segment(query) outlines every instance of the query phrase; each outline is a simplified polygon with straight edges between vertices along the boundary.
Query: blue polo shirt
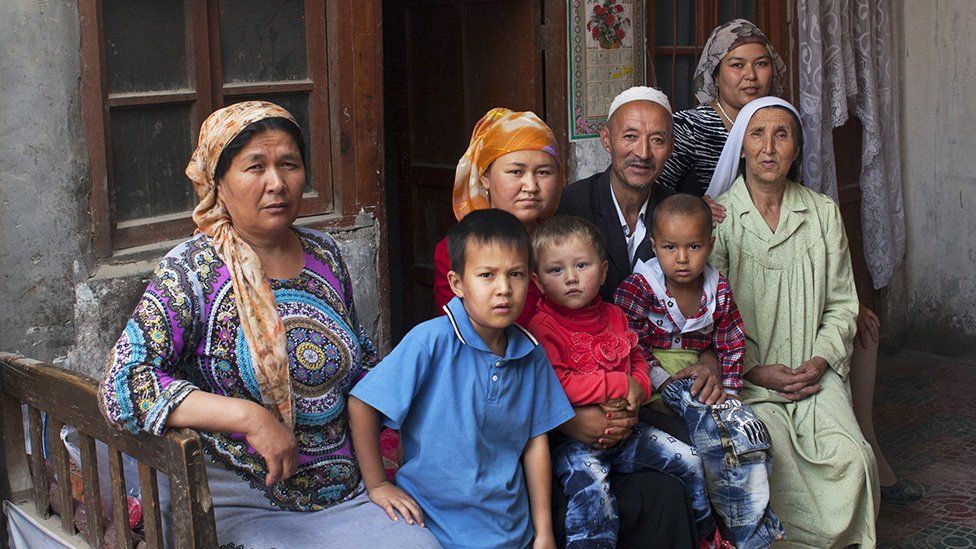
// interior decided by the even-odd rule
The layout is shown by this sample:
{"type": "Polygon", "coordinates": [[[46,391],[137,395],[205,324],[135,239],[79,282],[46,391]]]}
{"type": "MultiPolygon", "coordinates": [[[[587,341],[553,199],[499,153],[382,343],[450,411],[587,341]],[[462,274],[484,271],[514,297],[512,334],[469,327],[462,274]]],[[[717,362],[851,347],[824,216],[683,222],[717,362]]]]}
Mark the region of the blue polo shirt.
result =
{"type": "Polygon", "coordinates": [[[459,298],[455,298],[444,307],[447,315],[422,323],[409,332],[397,347],[356,385],[350,394],[380,411],[384,425],[401,432],[405,462],[397,474],[397,485],[411,495],[424,511],[426,523],[441,544],[449,548],[476,547],[524,548],[531,543],[534,533],[521,459],[527,442],[572,418],[574,413],[541,345],[523,328],[515,325],[506,328],[507,346],[504,358],[493,353],[476,333],[459,298]]]}

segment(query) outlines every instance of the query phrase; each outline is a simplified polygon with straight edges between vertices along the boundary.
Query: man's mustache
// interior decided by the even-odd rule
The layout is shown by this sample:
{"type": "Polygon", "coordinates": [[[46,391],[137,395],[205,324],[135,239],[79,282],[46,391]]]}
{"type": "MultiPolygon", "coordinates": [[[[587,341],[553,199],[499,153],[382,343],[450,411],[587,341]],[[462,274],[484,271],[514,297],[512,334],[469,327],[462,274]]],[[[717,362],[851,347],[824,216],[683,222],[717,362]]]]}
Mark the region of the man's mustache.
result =
{"type": "Polygon", "coordinates": [[[654,163],[642,160],[626,160],[624,166],[629,167],[634,166],[645,169],[654,169],[654,163]]]}

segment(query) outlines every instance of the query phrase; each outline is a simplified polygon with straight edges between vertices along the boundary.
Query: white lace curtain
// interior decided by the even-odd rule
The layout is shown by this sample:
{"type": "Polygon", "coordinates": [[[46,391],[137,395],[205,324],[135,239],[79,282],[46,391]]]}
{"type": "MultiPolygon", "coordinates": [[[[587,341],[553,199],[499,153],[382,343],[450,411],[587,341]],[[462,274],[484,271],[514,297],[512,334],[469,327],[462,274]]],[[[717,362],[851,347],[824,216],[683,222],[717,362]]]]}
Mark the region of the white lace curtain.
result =
{"type": "Polygon", "coordinates": [[[895,268],[903,258],[905,247],[905,234],[900,163],[898,98],[898,50],[894,31],[892,0],[797,0],[799,61],[799,109],[804,127],[803,181],[806,186],[837,199],[837,186],[832,136],[833,128],[844,125],[850,111],[862,122],[861,211],[864,252],[874,287],[881,288],[888,284],[895,268]]]}

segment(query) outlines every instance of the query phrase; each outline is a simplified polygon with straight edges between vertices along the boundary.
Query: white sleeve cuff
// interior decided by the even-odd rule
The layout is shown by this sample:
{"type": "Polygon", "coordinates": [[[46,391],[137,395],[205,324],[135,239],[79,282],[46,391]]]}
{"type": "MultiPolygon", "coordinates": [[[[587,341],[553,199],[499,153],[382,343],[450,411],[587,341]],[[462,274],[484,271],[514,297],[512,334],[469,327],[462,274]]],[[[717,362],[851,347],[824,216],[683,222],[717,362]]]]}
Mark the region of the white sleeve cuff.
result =
{"type": "Polygon", "coordinates": [[[658,389],[667,379],[671,377],[661,366],[653,366],[650,370],[650,377],[653,389],[658,389]]]}

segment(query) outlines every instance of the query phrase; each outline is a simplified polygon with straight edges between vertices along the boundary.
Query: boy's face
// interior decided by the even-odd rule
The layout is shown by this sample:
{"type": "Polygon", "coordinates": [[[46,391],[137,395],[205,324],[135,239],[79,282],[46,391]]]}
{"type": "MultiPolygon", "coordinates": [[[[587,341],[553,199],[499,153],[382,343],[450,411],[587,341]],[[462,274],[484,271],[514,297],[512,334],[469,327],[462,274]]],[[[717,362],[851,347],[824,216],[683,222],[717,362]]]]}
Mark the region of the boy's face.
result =
{"type": "Polygon", "coordinates": [[[694,282],[704,271],[714,240],[705,217],[701,215],[693,215],[670,214],[654,220],[654,235],[651,240],[655,254],[659,260],[664,275],[669,281],[681,284],[694,282]]]}
{"type": "Polygon", "coordinates": [[[595,249],[584,239],[577,236],[572,236],[561,242],[547,245],[537,259],[536,271],[533,278],[540,290],[548,299],[557,305],[575,310],[590,305],[605,281],[608,265],[606,260],[600,260],[595,249]]]}
{"type": "Polygon", "coordinates": [[[451,270],[447,276],[453,292],[462,299],[465,309],[476,332],[487,342],[515,321],[523,309],[529,281],[528,252],[495,242],[484,243],[469,241],[466,246],[465,263],[463,276],[451,270]]]}

